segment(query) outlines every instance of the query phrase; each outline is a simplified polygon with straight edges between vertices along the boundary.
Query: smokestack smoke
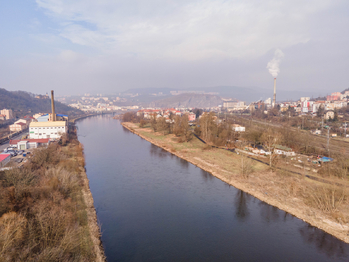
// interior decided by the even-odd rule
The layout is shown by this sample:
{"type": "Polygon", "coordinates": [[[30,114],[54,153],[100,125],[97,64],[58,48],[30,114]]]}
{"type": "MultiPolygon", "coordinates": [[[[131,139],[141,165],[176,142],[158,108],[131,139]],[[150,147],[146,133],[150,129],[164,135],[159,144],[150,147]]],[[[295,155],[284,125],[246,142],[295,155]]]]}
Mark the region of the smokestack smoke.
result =
{"type": "Polygon", "coordinates": [[[283,52],[279,49],[277,49],[274,54],[274,58],[267,64],[267,68],[268,68],[270,74],[275,78],[277,77],[279,72],[280,72],[279,65],[281,61],[281,60],[284,56],[283,52]]]}
{"type": "Polygon", "coordinates": [[[274,78],[274,93],[272,107],[274,107],[276,103],[276,78],[274,78]]]}
{"type": "Polygon", "coordinates": [[[56,121],[55,109],[54,100],[54,92],[55,91],[51,90],[51,100],[52,116],[52,121],[56,121]]]}

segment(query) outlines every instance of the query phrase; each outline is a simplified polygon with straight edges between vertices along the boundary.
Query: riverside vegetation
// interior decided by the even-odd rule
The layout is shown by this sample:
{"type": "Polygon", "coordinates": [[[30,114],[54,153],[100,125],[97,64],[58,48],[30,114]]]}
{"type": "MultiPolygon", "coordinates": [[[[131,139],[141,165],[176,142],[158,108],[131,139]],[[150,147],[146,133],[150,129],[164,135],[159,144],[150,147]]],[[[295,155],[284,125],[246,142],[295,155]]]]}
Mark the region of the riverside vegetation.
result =
{"type": "Polygon", "coordinates": [[[70,130],[69,134],[61,139],[60,143],[52,143],[46,148],[39,148],[34,150],[33,155],[22,167],[0,172],[0,261],[100,261],[104,260],[99,239],[99,229],[93,216],[94,212],[92,196],[89,192],[88,182],[84,168],[85,164],[82,145],[77,141],[76,130],[70,130]]]}
{"type": "MultiPolygon", "coordinates": [[[[305,164],[299,169],[290,164],[290,159],[274,155],[266,157],[249,157],[244,154],[237,154],[226,149],[235,149],[242,148],[249,143],[260,144],[272,148],[272,144],[277,142],[281,144],[290,137],[297,143],[303,139],[302,132],[299,137],[292,137],[291,130],[283,134],[282,129],[253,129],[242,135],[232,131],[231,123],[223,122],[217,124],[216,117],[212,112],[201,117],[195,128],[190,128],[187,117],[173,116],[174,122],[170,124],[162,118],[153,118],[147,121],[142,116],[138,117],[133,113],[126,113],[123,118],[125,127],[154,144],[198,166],[224,181],[268,203],[292,214],[348,243],[349,243],[349,210],[348,206],[349,192],[349,182],[348,163],[347,159],[339,155],[335,162],[325,164],[317,168],[316,173],[310,171],[305,164]],[[206,144],[199,140],[193,133],[206,142],[206,144]],[[233,143],[237,138],[239,143],[233,143]]],[[[298,150],[317,150],[310,146],[306,147],[298,144],[298,150]]]]}

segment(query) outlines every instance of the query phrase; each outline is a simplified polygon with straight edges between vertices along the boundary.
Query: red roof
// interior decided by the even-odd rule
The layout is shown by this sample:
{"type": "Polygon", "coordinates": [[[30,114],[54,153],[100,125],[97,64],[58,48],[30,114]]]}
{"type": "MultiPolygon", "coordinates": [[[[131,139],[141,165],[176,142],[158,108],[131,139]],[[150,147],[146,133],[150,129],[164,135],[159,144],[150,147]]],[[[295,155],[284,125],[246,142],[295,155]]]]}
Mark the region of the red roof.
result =
{"type": "Polygon", "coordinates": [[[47,143],[49,142],[49,138],[45,138],[47,139],[31,139],[15,140],[10,140],[10,144],[18,144],[18,142],[23,141],[33,142],[42,143],[47,143]]]}
{"type": "Polygon", "coordinates": [[[0,162],[1,162],[7,158],[7,157],[11,155],[9,154],[0,154],[0,162]]]}
{"type": "Polygon", "coordinates": [[[15,124],[21,125],[22,125],[22,126],[27,124],[20,122],[15,124]]]}

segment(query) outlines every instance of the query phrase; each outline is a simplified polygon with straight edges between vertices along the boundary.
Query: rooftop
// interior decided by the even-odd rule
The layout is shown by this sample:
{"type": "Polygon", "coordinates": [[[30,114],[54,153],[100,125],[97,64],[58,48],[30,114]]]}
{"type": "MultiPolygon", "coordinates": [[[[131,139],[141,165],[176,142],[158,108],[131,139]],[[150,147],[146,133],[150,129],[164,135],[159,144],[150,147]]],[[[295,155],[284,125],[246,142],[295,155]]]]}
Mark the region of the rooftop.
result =
{"type": "Polygon", "coordinates": [[[0,162],[1,162],[9,156],[11,155],[9,154],[0,154],[0,162]]]}
{"type": "Polygon", "coordinates": [[[32,127],[53,127],[62,126],[66,126],[66,122],[64,121],[54,121],[52,122],[31,122],[29,126],[32,127]]]}
{"type": "Polygon", "coordinates": [[[47,143],[49,142],[49,138],[45,138],[47,139],[27,139],[19,140],[21,139],[15,140],[10,140],[9,144],[14,145],[12,144],[16,144],[22,141],[32,142],[43,143],[47,143]]]}

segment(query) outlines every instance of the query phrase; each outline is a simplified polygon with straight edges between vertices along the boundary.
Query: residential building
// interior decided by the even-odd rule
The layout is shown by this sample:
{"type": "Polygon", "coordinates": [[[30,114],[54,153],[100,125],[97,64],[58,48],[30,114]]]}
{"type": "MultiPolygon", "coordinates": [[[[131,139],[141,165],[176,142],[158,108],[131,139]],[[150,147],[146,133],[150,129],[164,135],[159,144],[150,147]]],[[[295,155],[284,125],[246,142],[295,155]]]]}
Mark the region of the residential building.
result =
{"type": "Polygon", "coordinates": [[[52,122],[31,122],[29,126],[29,138],[32,139],[44,139],[42,138],[58,139],[64,134],[68,132],[67,122],[65,121],[56,121],[52,122]]]}
{"type": "Polygon", "coordinates": [[[312,130],[310,131],[312,134],[321,135],[321,130],[315,129],[317,130],[312,130]]]}
{"type": "Polygon", "coordinates": [[[295,152],[292,149],[285,146],[277,145],[275,145],[274,149],[274,153],[276,154],[288,156],[295,156],[295,152]]]}
{"type": "Polygon", "coordinates": [[[10,109],[4,109],[0,111],[1,116],[2,115],[5,115],[6,119],[7,120],[14,118],[13,117],[13,111],[10,109]]]}
{"type": "Polygon", "coordinates": [[[327,120],[331,118],[332,119],[334,119],[334,111],[332,110],[327,110],[324,115],[324,119],[326,119],[327,120]]]}
{"type": "Polygon", "coordinates": [[[18,122],[19,123],[15,123],[9,126],[10,131],[13,132],[19,132],[25,130],[27,128],[27,124],[26,123],[18,122]]]}
{"type": "Polygon", "coordinates": [[[192,113],[189,113],[188,116],[189,121],[195,121],[196,119],[196,114],[192,113]]]}
{"type": "Polygon", "coordinates": [[[340,99],[341,95],[341,93],[339,92],[335,92],[330,95],[327,95],[326,100],[329,101],[335,101],[340,99]]]}
{"type": "Polygon", "coordinates": [[[310,99],[310,97],[301,97],[300,100],[302,102],[311,100],[310,99]]]}
{"type": "Polygon", "coordinates": [[[245,127],[242,126],[237,124],[233,124],[232,127],[232,129],[236,132],[245,132],[245,127]]]}
{"type": "Polygon", "coordinates": [[[9,162],[11,158],[11,154],[0,154],[0,167],[3,167],[9,162]]]}
{"type": "Polygon", "coordinates": [[[6,115],[0,114],[0,120],[4,121],[5,119],[6,121],[6,115]]]}

